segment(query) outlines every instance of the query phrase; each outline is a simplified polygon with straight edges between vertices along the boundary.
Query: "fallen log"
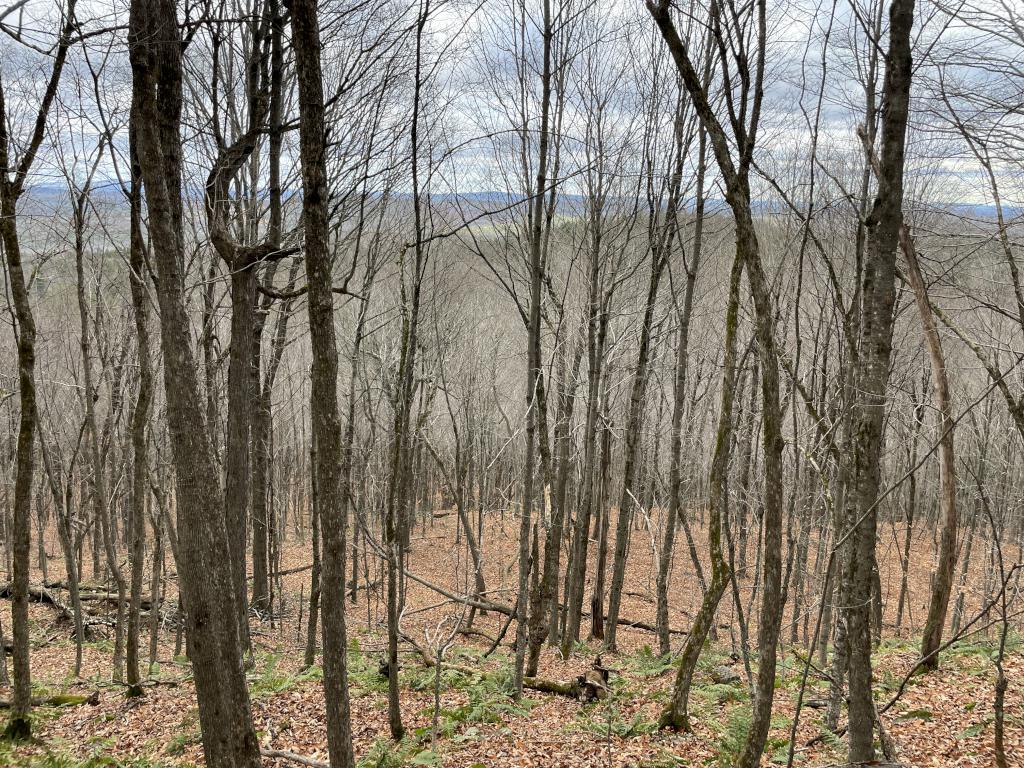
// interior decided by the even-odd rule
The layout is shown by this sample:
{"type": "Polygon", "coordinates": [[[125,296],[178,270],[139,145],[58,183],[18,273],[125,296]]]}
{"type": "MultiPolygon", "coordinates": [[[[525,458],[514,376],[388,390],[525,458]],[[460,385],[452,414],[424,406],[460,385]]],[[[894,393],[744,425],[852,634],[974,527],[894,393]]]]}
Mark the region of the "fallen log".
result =
{"type": "MultiPolygon", "coordinates": [[[[33,697],[31,701],[32,706],[50,706],[59,707],[76,706],[86,704],[93,705],[98,705],[99,701],[99,692],[95,691],[89,695],[69,694],[59,694],[48,697],[33,697]]],[[[11,706],[11,701],[0,699],[0,709],[9,709],[11,706]]]]}
{"type": "Polygon", "coordinates": [[[330,768],[329,764],[288,751],[272,749],[261,749],[261,753],[264,757],[289,761],[314,768],[330,768]]]}
{"type": "Polygon", "coordinates": [[[523,677],[523,686],[528,689],[535,690],[542,692],[565,696],[578,700],[580,693],[580,689],[577,681],[566,682],[555,680],[550,680],[529,676],[523,677]]]}
{"type": "MultiPolygon", "coordinates": [[[[104,592],[84,591],[80,593],[79,598],[82,603],[102,602],[116,605],[121,600],[116,593],[104,592]]],[[[148,598],[143,598],[140,603],[140,609],[144,611],[148,611],[152,609],[152,601],[148,598]]],[[[131,601],[126,597],[123,603],[127,604],[131,601]]]]}
{"type": "MultiPolygon", "coordinates": [[[[436,660],[432,654],[412,637],[404,633],[400,634],[401,639],[410,644],[427,668],[434,668],[436,665],[436,660]]],[[[444,662],[443,666],[448,669],[471,675],[481,674],[481,669],[472,667],[444,662]]]]}
{"type": "Polygon", "coordinates": [[[575,699],[584,703],[608,698],[609,690],[608,683],[610,670],[603,666],[600,654],[595,659],[590,670],[568,682],[531,677],[524,677],[523,685],[528,689],[565,696],[575,699]]]}
{"type": "MultiPolygon", "coordinates": [[[[491,601],[481,597],[466,595],[460,595],[416,575],[407,569],[404,572],[407,577],[449,599],[471,607],[503,614],[508,617],[514,614],[514,607],[491,601]]],[[[626,618],[620,618],[616,621],[618,626],[656,633],[658,628],[647,622],[633,620],[626,618]]],[[[689,631],[670,628],[669,633],[675,635],[686,635],[689,631]]],[[[585,611],[582,616],[587,618],[591,615],[585,611]]]]}
{"type": "MultiPolygon", "coordinates": [[[[88,592],[105,592],[109,590],[106,585],[90,582],[81,582],[78,587],[81,593],[88,592]]],[[[43,582],[43,586],[48,589],[53,589],[68,590],[69,586],[66,580],[49,580],[43,582]]]]}
{"type": "MultiPolygon", "coordinates": [[[[658,631],[656,626],[646,622],[640,621],[635,621],[624,618],[620,618],[617,622],[618,626],[646,631],[654,633],[658,631]]],[[[669,634],[676,635],[685,635],[689,633],[686,630],[674,629],[670,627],[669,634]]]]}
{"type": "MultiPolygon", "coordinates": [[[[28,589],[28,596],[30,601],[49,604],[56,608],[66,618],[73,620],[73,611],[71,607],[62,603],[48,590],[44,587],[35,587],[30,585],[28,589]]],[[[8,598],[12,597],[13,584],[9,583],[0,587],[0,597],[4,598],[8,598]]]]}
{"type": "Polygon", "coordinates": [[[475,628],[463,627],[458,630],[460,635],[471,637],[479,637],[485,640],[489,643],[495,643],[495,638],[484,631],[475,628]]]}
{"type": "MultiPolygon", "coordinates": [[[[57,610],[62,618],[70,622],[74,622],[74,612],[72,607],[63,603],[52,593],[44,587],[38,587],[30,586],[28,592],[30,601],[51,605],[57,610]]],[[[115,620],[106,617],[89,615],[83,611],[82,622],[86,629],[93,626],[115,626],[115,620]]],[[[8,583],[0,587],[0,598],[7,598],[11,597],[12,584],[8,583]]]]}

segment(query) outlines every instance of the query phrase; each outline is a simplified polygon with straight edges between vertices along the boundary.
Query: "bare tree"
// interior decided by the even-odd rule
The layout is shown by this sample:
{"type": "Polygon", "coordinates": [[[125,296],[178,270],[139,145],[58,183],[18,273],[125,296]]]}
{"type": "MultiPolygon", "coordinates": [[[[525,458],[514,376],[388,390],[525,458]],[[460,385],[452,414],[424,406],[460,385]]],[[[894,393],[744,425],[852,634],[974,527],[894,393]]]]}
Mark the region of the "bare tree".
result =
{"type": "Polygon", "coordinates": [[[176,474],[178,525],[178,565],[187,611],[189,650],[194,670],[205,757],[211,765],[258,767],[260,759],[245,680],[226,525],[220,510],[223,502],[213,450],[203,410],[184,297],[184,256],[181,178],[182,44],[174,2],[170,0],[133,0],[130,13],[129,46],[133,78],[133,105],[139,166],[146,195],[149,228],[156,271],[168,422],[176,474]]]}
{"type": "Polygon", "coordinates": [[[34,443],[38,420],[35,383],[35,353],[36,331],[18,230],[17,207],[45,136],[48,115],[55,97],[77,24],[75,0],[69,0],[61,10],[60,32],[53,50],[53,59],[35,115],[28,133],[20,145],[14,125],[10,122],[4,85],[0,79],[0,241],[3,247],[17,336],[19,396],[20,409],[12,532],[14,560],[12,631],[14,646],[14,688],[10,719],[4,733],[9,737],[20,739],[30,736],[31,681],[30,676],[28,612],[29,561],[31,538],[31,497],[34,473],[34,443]]]}
{"type": "Polygon", "coordinates": [[[291,0],[292,32],[299,96],[305,256],[308,288],[307,307],[313,359],[311,374],[310,409],[313,436],[317,450],[313,469],[318,487],[318,513],[324,537],[322,581],[326,598],[323,603],[324,681],[328,744],[332,768],[348,768],[355,764],[352,746],[347,675],[347,648],[344,593],[347,521],[341,497],[341,429],[337,396],[338,357],[334,321],[332,267],[329,240],[326,132],[321,61],[320,28],[316,3],[311,0],[291,0]]]}
{"type": "Polygon", "coordinates": [[[911,52],[914,0],[893,0],[889,9],[889,42],[882,95],[886,107],[882,115],[876,198],[866,220],[868,241],[860,292],[859,347],[852,374],[857,394],[850,427],[851,471],[844,499],[845,503],[843,537],[851,540],[845,575],[849,605],[845,612],[849,662],[849,758],[851,762],[874,760],[874,726],[876,719],[871,680],[871,614],[878,500],[880,487],[883,426],[892,344],[895,291],[895,262],[903,219],[903,175],[912,72],[911,52]]]}
{"type": "MultiPolygon", "coordinates": [[[[709,22],[726,86],[725,100],[736,153],[734,157],[725,129],[712,107],[707,91],[690,58],[689,49],[675,29],[668,1],[648,2],[648,7],[667,45],[707,135],[726,186],[725,195],[734,217],[736,252],[730,294],[737,296],[740,269],[746,271],[755,310],[755,337],[761,365],[764,488],[763,515],[764,584],[758,630],[758,645],[762,656],[756,682],[753,720],[738,764],[750,767],[758,763],[768,733],[775,683],[776,652],[781,626],[782,604],[782,484],[782,414],[779,399],[779,366],[774,333],[775,311],[772,295],[761,261],[760,246],[754,225],[749,177],[760,119],[767,40],[765,2],[761,0],[739,12],[727,12],[717,4],[710,9],[709,22]]],[[[686,704],[693,665],[696,660],[724,588],[728,567],[722,562],[713,570],[713,584],[706,593],[696,624],[703,632],[689,635],[672,704],[662,721],[675,727],[686,726],[686,704]]],[[[712,493],[722,494],[728,465],[735,349],[730,350],[727,339],[722,401],[713,468],[712,493]]],[[[726,328],[735,346],[737,297],[731,298],[726,328]]],[[[721,540],[711,546],[721,550],[721,540]]]]}

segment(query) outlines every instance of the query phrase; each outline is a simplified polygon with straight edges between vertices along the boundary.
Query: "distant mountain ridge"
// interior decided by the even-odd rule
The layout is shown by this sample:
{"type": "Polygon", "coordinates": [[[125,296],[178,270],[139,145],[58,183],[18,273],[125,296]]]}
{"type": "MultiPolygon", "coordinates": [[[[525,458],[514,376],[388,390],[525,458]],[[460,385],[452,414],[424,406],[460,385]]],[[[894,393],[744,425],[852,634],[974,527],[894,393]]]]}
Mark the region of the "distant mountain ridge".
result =
{"type": "MultiPolygon", "coordinates": [[[[525,204],[529,198],[499,191],[480,191],[461,193],[441,193],[430,196],[438,203],[472,206],[478,214],[489,210],[498,212],[525,204]]],[[[926,206],[928,210],[937,211],[983,220],[996,218],[997,213],[995,205],[984,203],[945,202],[926,206]]],[[[57,201],[68,196],[68,189],[65,184],[43,183],[28,186],[25,191],[26,197],[37,202],[57,201]]],[[[101,199],[109,201],[114,198],[124,198],[119,181],[106,179],[93,183],[92,193],[101,199]]],[[[585,204],[586,196],[574,193],[560,193],[558,197],[559,210],[577,210],[585,204]]],[[[761,214],[784,213],[788,211],[788,207],[780,201],[758,201],[753,202],[754,210],[761,214]]],[[[729,212],[729,206],[723,199],[709,197],[705,202],[705,210],[714,213],[729,212]]],[[[1024,218],[1024,207],[1003,205],[1003,216],[1007,219],[1024,218]]],[[[411,199],[411,192],[400,192],[391,194],[398,199],[411,199]]],[[[204,194],[201,188],[192,186],[193,195],[198,199],[204,194]]],[[[691,211],[693,205],[691,200],[686,206],[691,211]]]]}

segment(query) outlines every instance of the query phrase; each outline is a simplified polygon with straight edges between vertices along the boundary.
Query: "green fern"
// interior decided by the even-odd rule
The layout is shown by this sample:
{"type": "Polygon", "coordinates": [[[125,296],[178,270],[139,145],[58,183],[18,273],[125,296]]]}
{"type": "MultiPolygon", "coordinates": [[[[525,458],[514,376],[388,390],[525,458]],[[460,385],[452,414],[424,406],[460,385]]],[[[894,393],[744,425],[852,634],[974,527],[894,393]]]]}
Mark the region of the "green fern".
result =
{"type": "Polygon", "coordinates": [[[744,747],[751,725],[752,717],[747,707],[736,707],[731,710],[727,719],[719,734],[719,741],[720,749],[716,757],[717,765],[721,768],[729,768],[736,763],[744,747]]]}

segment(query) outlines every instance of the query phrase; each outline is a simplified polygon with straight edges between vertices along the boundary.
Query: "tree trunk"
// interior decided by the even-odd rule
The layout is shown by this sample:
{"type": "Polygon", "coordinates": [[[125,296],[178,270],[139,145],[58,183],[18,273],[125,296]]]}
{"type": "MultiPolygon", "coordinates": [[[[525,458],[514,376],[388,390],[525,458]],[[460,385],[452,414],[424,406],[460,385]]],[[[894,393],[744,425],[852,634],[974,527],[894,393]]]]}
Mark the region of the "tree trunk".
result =
{"type": "Polygon", "coordinates": [[[246,578],[246,559],[247,524],[251,482],[250,429],[253,409],[259,407],[253,398],[252,347],[254,332],[254,308],[256,297],[256,277],[253,265],[239,263],[235,260],[229,261],[231,306],[231,334],[228,350],[227,413],[227,440],[224,461],[225,474],[224,491],[225,504],[224,511],[231,562],[231,571],[239,639],[246,654],[250,649],[248,618],[248,596],[246,578]]]}
{"type": "MultiPolygon", "coordinates": [[[[524,467],[524,485],[520,524],[518,590],[516,613],[515,661],[512,690],[517,698],[522,695],[526,656],[529,637],[527,617],[529,577],[533,564],[530,557],[530,537],[536,468],[537,432],[541,426],[539,438],[545,445],[540,449],[547,457],[546,400],[544,390],[541,350],[541,290],[545,268],[543,254],[544,197],[548,182],[547,173],[550,135],[549,131],[552,91],[552,40],[554,33],[550,0],[543,0],[542,42],[541,97],[536,183],[529,205],[529,224],[530,228],[528,272],[530,282],[527,329],[526,426],[526,457],[524,467]]],[[[545,499],[546,471],[542,476],[540,498],[545,499]]]]}
{"type": "Polygon", "coordinates": [[[320,28],[315,0],[292,0],[292,37],[299,94],[300,123],[299,136],[303,194],[302,211],[305,230],[308,319],[312,354],[310,416],[317,452],[313,471],[317,480],[319,499],[318,508],[323,538],[323,665],[328,749],[332,768],[349,768],[355,764],[352,744],[347,675],[347,649],[344,594],[347,522],[341,487],[341,429],[337,394],[338,360],[333,309],[332,258],[329,249],[329,236],[326,128],[320,52],[320,28]]]}
{"type": "MultiPolygon", "coordinates": [[[[6,168],[0,168],[3,172],[0,182],[0,235],[3,241],[16,322],[20,416],[17,442],[11,546],[13,553],[12,639],[13,643],[13,678],[12,705],[5,736],[16,739],[29,738],[31,731],[29,717],[31,693],[29,653],[28,600],[31,540],[31,502],[34,468],[34,446],[37,423],[36,396],[34,376],[36,330],[23,268],[16,224],[16,198],[10,191],[6,168]]],[[[0,124],[7,119],[0,102],[0,124]]]]}
{"type": "Polygon", "coordinates": [[[34,445],[38,419],[35,384],[35,351],[36,329],[22,258],[17,223],[17,203],[44,137],[49,111],[55,97],[73,33],[77,27],[75,16],[76,0],[69,0],[63,16],[60,36],[53,54],[53,62],[43,95],[37,110],[33,131],[18,160],[13,157],[7,131],[9,122],[4,85],[0,78],[0,235],[6,260],[16,333],[20,411],[15,464],[14,499],[10,532],[13,571],[12,624],[14,684],[10,719],[4,733],[9,738],[28,738],[31,734],[29,715],[31,704],[28,611],[28,593],[31,540],[31,499],[35,464],[34,445]]]}
{"type": "Polygon", "coordinates": [[[171,0],[132,0],[129,25],[129,47],[133,78],[133,108],[136,114],[139,164],[147,199],[154,260],[156,267],[168,423],[176,473],[179,532],[178,572],[187,609],[187,627],[206,762],[219,768],[257,768],[260,764],[259,748],[252,719],[242,660],[227,535],[222,513],[223,501],[209,428],[202,410],[202,400],[191,342],[191,322],[185,305],[181,178],[182,47],[175,5],[171,0]]]}
{"type": "Polygon", "coordinates": [[[142,189],[132,125],[130,128],[131,181],[130,198],[130,286],[136,335],[137,361],[139,368],[139,386],[131,421],[132,459],[130,564],[131,562],[131,595],[128,613],[127,664],[126,679],[131,691],[136,694],[141,693],[139,667],[140,606],[142,597],[144,560],[146,501],[149,495],[149,472],[147,454],[147,428],[152,401],[153,379],[149,337],[149,308],[146,287],[147,270],[141,217],[142,189]]]}
{"type": "MultiPolygon", "coordinates": [[[[625,445],[623,486],[618,508],[614,557],[605,630],[605,647],[615,651],[617,625],[624,581],[633,507],[641,494],[633,492],[638,461],[638,447],[641,435],[641,424],[649,375],[650,342],[656,304],[662,274],[667,263],[675,226],[668,224],[669,232],[663,243],[652,250],[652,263],[639,344],[638,360],[632,383],[627,423],[625,429],[625,445]]],[[[666,215],[670,221],[675,222],[674,194],[666,215]]]]}
{"type": "Polygon", "coordinates": [[[873,207],[867,219],[868,241],[861,292],[861,341],[855,385],[859,394],[852,416],[852,484],[846,495],[848,529],[851,545],[845,576],[848,587],[847,631],[849,648],[849,762],[874,760],[873,738],[875,711],[871,685],[871,619],[877,521],[877,501],[880,486],[883,426],[891,354],[895,292],[895,262],[902,220],[904,154],[912,73],[911,52],[914,0],[892,0],[889,13],[890,39],[882,98],[887,108],[882,113],[881,148],[877,172],[878,188],[873,207]]]}
{"type": "Polygon", "coordinates": [[[725,322],[725,339],[720,408],[709,481],[708,520],[708,542],[711,565],[711,578],[681,653],[671,701],[661,717],[660,726],[689,731],[688,698],[698,660],[711,627],[718,605],[729,582],[729,568],[723,553],[722,530],[723,514],[727,501],[726,485],[733,428],[732,415],[735,397],[737,356],[736,352],[739,308],[739,293],[743,267],[741,255],[737,251],[731,270],[729,293],[725,322]]]}
{"type": "Polygon", "coordinates": [[[908,265],[908,276],[913,289],[929,352],[936,403],[940,418],[939,423],[940,510],[943,521],[937,567],[932,580],[932,592],[921,647],[922,668],[926,670],[938,669],[938,651],[941,643],[949,601],[952,590],[957,557],[958,513],[956,503],[956,488],[954,442],[954,422],[944,354],[916,253],[915,244],[907,226],[904,222],[899,233],[900,243],[908,265]]]}
{"type": "Polygon", "coordinates": [[[663,542],[659,556],[656,590],[656,625],[658,629],[659,651],[663,656],[671,653],[668,611],[669,607],[668,584],[671,569],[677,522],[681,515],[682,465],[682,426],[686,402],[687,372],[689,357],[689,337],[694,293],[701,257],[704,216],[704,183],[706,163],[706,132],[702,127],[699,132],[698,162],[696,182],[696,202],[693,244],[689,263],[686,267],[686,281],[682,306],[677,317],[679,324],[673,392],[673,404],[669,490],[669,504],[664,526],[663,542]]]}

